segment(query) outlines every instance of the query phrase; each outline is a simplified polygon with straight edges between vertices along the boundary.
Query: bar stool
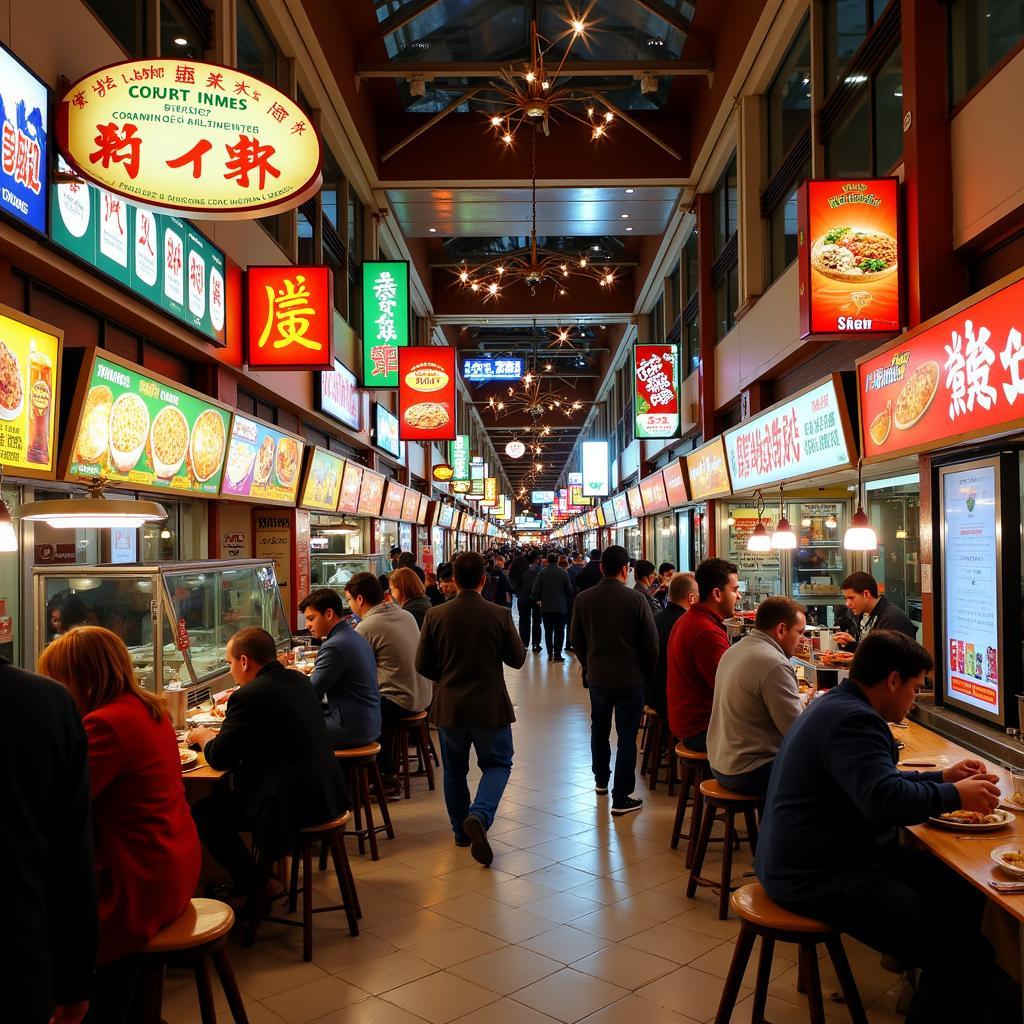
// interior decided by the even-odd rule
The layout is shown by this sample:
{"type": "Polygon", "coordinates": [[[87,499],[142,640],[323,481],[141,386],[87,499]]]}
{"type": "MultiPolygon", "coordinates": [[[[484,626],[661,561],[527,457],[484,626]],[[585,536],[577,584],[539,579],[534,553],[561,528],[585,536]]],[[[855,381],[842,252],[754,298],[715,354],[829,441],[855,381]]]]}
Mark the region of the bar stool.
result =
{"type": "Polygon", "coordinates": [[[680,839],[687,839],[686,868],[691,867],[703,806],[703,797],[699,788],[702,782],[711,777],[707,753],[690,750],[680,742],[675,745],[675,754],[680,763],[680,790],[670,847],[677,850],[680,839]],[[687,835],[681,834],[686,808],[692,798],[693,806],[690,831],[687,835]]]}
{"type": "Polygon", "coordinates": [[[750,1020],[761,1024],[764,1019],[775,942],[786,942],[798,945],[800,970],[806,989],[811,1024],[825,1024],[825,1014],[816,946],[824,943],[833,964],[853,1024],[867,1024],[867,1019],[852,972],[839,934],[823,923],[789,912],[772,901],[758,882],[744,886],[732,894],[730,903],[741,922],[741,928],[714,1024],[729,1024],[756,937],[762,938],[750,1020]]]}
{"type": "MultiPolygon", "coordinates": [[[[346,774],[349,791],[352,797],[355,828],[345,834],[356,837],[360,854],[364,853],[367,842],[371,852],[371,860],[379,860],[377,833],[384,832],[390,840],[395,837],[377,761],[381,748],[380,743],[374,742],[361,747],[336,749],[334,753],[346,774]],[[370,788],[371,780],[376,793],[376,797],[382,818],[382,824],[378,825],[374,823],[370,788]]],[[[321,850],[320,869],[326,869],[326,846],[321,850]]]]}
{"type": "Polygon", "coordinates": [[[660,771],[663,740],[663,720],[661,714],[655,709],[649,706],[645,706],[643,714],[644,745],[641,766],[641,776],[648,775],[649,789],[655,792],[660,771]]]}
{"type": "Polygon", "coordinates": [[[426,776],[430,792],[436,790],[427,712],[421,711],[398,720],[394,744],[394,758],[397,781],[403,786],[405,799],[410,799],[410,778],[426,776]],[[409,742],[415,744],[418,767],[416,772],[410,772],[409,742]]]}
{"type": "Polygon", "coordinates": [[[207,899],[192,899],[189,906],[179,917],[157,933],[141,951],[144,1006],[142,1024],[160,1024],[165,970],[167,966],[189,966],[194,971],[201,1014],[204,1024],[212,1024],[217,1020],[208,965],[212,962],[222,986],[235,1024],[248,1024],[247,1014],[227,954],[226,943],[235,919],[232,907],[219,901],[207,899]]]}
{"type": "Polygon", "coordinates": [[[747,796],[730,791],[713,778],[701,782],[699,788],[704,803],[699,835],[690,871],[686,892],[687,898],[693,898],[698,886],[720,887],[719,918],[725,920],[728,914],[733,852],[737,840],[746,840],[752,852],[756,852],[757,830],[756,812],[763,806],[764,798],[747,796]],[[722,865],[721,878],[719,882],[703,878],[701,874],[713,824],[719,814],[724,824],[722,865]],[[735,815],[743,813],[747,828],[746,836],[739,836],[735,830],[735,815]]]}

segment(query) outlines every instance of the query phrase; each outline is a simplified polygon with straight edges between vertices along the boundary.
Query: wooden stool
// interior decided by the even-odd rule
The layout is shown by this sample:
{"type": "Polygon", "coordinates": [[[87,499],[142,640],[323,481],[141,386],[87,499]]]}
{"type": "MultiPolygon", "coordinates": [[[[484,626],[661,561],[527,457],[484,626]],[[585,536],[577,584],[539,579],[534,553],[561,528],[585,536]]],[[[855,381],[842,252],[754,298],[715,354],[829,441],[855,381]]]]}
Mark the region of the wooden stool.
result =
{"type": "Polygon", "coordinates": [[[638,751],[644,755],[641,762],[641,776],[645,774],[647,769],[647,762],[646,755],[650,725],[650,717],[654,710],[647,705],[644,705],[638,730],[637,741],[638,751]]]}
{"type": "Polygon", "coordinates": [[[744,885],[731,895],[731,906],[741,921],[741,928],[714,1024],[729,1024],[756,937],[761,936],[761,948],[750,1020],[761,1024],[764,1018],[774,947],[777,941],[798,944],[800,968],[807,990],[810,1021],[814,1024],[825,1024],[825,1014],[816,946],[824,943],[834,966],[852,1023],[867,1024],[867,1019],[851,969],[839,934],[820,922],[786,911],[770,900],[759,883],[744,885]]]}
{"type": "Polygon", "coordinates": [[[214,1024],[216,1017],[209,968],[211,960],[224,991],[235,1024],[248,1024],[247,1014],[224,946],[234,922],[234,913],[230,906],[215,900],[194,898],[187,909],[174,921],[161,930],[141,951],[144,1001],[143,1024],[160,1024],[165,970],[168,965],[192,967],[195,975],[198,998],[203,1024],[214,1024]]]}
{"type": "MultiPolygon", "coordinates": [[[[675,745],[675,754],[680,762],[680,791],[670,847],[677,850],[680,839],[687,839],[686,868],[691,867],[703,808],[703,797],[700,791],[700,784],[711,777],[707,753],[690,750],[680,742],[675,745]],[[686,808],[692,798],[693,806],[690,831],[687,835],[681,834],[686,808]]],[[[717,837],[710,841],[718,841],[717,837]]]]}
{"type": "Polygon", "coordinates": [[[643,716],[644,743],[640,776],[649,775],[649,790],[655,791],[660,770],[663,740],[663,720],[661,714],[654,708],[645,705],[643,716]]]}
{"type": "Polygon", "coordinates": [[[704,803],[698,840],[691,865],[686,894],[688,898],[693,898],[698,886],[720,886],[719,919],[726,920],[728,913],[733,851],[736,840],[746,838],[752,852],[756,852],[757,830],[756,811],[763,806],[764,798],[746,796],[729,791],[712,777],[700,783],[699,790],[704,803]],[[720,812],[724,826],[722,868],[720,883],[703,878],[700,874],[707,851],[712,826],[720,812]],[[735,816],[738,812],[743,814],[748,829],[745,837],[738,836],[735,830],[735,816]]]}
{"type": "Polygon", "coordinates": [[[410,799],[410,778],[427,776],[429,790],[435,791],[435,783],[427,711],[421,711],[398,720],[395,737],[394,760],[397,780],[404,788],[404,799],[410,799]],[[418,768],[415,773],[410,772],[409,742],[415,744],[418,768]]]}
{"type": "MultiPolygon", "coordinates": [[[[379,860],[377,837],[378,832],[385,832],[389,839],[394,839],[395,835],[388,808],[377,760],[381,747],[379,743],[374,742],[361,747],[335,750],[334,754],[346,773],[349,791],[352,797],[355,829],[345,834],[356,837],[360,854],[364,854],[367,841],[371,852],[371,860],[379,860]],[[376,793],[376,797],[382,818],[382,824],[374,825],[370,787],[371,779],[376,793]]],[[[321,852],[320,869],[326,868],[326,847],[321,852]]]]}

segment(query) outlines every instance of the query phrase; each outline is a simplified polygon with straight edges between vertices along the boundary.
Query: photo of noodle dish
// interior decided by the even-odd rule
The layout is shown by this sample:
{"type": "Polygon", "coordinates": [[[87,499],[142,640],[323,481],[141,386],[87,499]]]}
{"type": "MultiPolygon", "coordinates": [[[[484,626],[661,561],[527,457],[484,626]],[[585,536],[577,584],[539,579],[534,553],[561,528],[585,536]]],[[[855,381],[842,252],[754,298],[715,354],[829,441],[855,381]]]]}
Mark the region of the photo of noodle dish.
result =
{"type": "Polygon", "coordinates": [[[293,438],[280,438],[277,444],[275,460],[275,466],[278,479],[283,486],[290,487],[295,481],[299,466],[299,444],[293,438]]]}
{"type": "Polygon", "coordinates": [[[220,468],[223,461],[226,436],[225,426],[221,415],[213,409],[206,409],[198,416],[192,431],[190,450],[192,471],[197,481],[201,483],[211,478],[220,468]]]}
{"type": "Polygon", "coordinates": [[[0,341],[0,419],[13,420],[21,414],[24,404],[24,391],[23,372],[19,360],[12,350],[2,341],[0,341]]]}
{"type": "Polygon", "coordinates": [[[119,396],[111,407],[109,427],[110,434],[109,445],[110,456],[114,466],[120,473],[128,473],[136,466],[146,443],[150,427],[150,417],[149,412],[142,398],[135,394],[127,393],[119,396]]]}
{"type": "Polygon", "coordinates": [[[150,433],[150,451],[153,467],[157,477],[163,479],[168,479],[176,475],[184,462],[188,447],[190,435],[188,423],[182,412],[174,406],[165,406],[154,416],[150,433]]]}
{"type": "Polygon", "coordinates": [[[862,230],[845,226],[836,226],[815,240],[811,250],[811,263],[814,269],[826,277],[834,280],[851,283],[877,281],[892,274],[897,268],[897,240],[884,232],[862,230]]]}
{"type": "Polygon", "coordinates": [[[84,406],[77,441],[76,459],[84,463],[98,463],[107,451],[109,442],[111,408],[113,403],[113,395],[111,389],[105,385],[96,385],[89,390],[84,406]]]}
{"type": "Polygon", "coordinates": [[[233,438],[228,454],[226,471],[229,484],[235,490],[241,489],[245,481],[252,471],[256,456],[256,450],[253,446],[233,438]]]}
{"type": "Polygon", "coordinates": [[[275,443],[271,437],[265,437],[262,442],[256,454],[253,480],[254,486],[265,487],[269,482],[274,463],[275,443]]]}

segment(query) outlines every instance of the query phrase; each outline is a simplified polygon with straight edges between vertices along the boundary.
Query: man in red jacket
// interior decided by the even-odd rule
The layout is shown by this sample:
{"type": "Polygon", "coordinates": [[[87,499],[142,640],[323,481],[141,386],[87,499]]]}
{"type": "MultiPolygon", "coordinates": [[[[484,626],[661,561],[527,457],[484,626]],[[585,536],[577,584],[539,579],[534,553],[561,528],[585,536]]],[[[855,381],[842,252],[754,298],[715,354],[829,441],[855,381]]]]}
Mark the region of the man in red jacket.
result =
{"type": "Polygon", "coordinates": [[[669,639],[667,663],[667,701],[669,722],[673,733],[689,749],[700,752],[707,751],[707,729],[710,722],[716,673],[719,661],[730,645],[724,619],[732,616],[740,595],[736,565],[719,558],[710,558],[701,563],[696,570],[699,602],[674,625],[669,639]]]}

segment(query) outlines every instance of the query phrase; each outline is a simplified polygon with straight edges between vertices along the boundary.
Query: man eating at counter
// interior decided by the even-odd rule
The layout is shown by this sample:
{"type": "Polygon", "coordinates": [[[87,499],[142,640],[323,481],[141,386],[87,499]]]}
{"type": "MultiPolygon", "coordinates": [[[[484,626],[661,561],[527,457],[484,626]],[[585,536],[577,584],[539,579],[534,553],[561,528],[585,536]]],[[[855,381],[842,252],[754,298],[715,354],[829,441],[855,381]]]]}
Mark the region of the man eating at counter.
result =
{"type": "Polygon", "coordinates": [[[868,572],[858,571],[845,578],[841,585],[846,605],[853,617],[852,632],[838,631],[833,638],[842,647],[851,651],[856,650],[859,643],[874,629],[894,630],[916,640],[917,630],[913,623],[901,610],[879,594],[879,588],[875,579],[868,572]]]}

